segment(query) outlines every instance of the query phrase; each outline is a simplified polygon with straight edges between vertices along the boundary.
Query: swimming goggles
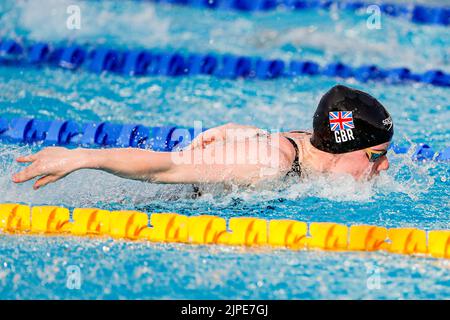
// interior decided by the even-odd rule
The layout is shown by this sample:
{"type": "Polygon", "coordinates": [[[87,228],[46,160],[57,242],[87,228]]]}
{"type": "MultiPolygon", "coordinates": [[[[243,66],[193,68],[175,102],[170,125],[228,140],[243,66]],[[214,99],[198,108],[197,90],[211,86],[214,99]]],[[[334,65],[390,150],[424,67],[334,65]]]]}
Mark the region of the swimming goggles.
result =
{"type": "Polygon", "coordinates": [[[389,149],[381,150],[374,150],[370,148],[369,148],[364,149],[364,150],[368,156],[369,162],[375,162],[379,159],[387,154],[388,150],[389,149]]]}

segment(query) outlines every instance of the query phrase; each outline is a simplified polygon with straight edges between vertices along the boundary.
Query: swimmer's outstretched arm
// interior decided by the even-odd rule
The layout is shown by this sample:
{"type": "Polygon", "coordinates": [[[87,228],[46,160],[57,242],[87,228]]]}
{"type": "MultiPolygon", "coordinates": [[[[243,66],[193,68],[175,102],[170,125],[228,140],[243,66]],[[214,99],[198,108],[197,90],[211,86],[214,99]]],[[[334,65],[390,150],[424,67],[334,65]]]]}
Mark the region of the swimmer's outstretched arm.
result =
{"type": "Polygon", "coordinates": [[[34,154],[17,158],[19,163],[31,163],[28,167],[13,176],[13,182],[20,183],[39,177],[34,186],[34,190],[61,179],[72,172],[82,169],[95,169],[105,171],[121,177],[157,183],[208,183],[227,182],[239,184],[251,184],[266,178],[273,178],[288,170],[290,163],[277,147],[270,147],[264,161],[257,159],[258,155],[250,151],[248,143],[243,142],[234,144],[232,148],[233,154],[240,154],[239,160],[234,163],[226,162],[219,155],[230,151],[230,146],[224,145],[208,149],[193,149],[176,152],[155,152],[146,150],[129,148],[119,149],[69,149],[58,147],[51,147],[34,154]]]}

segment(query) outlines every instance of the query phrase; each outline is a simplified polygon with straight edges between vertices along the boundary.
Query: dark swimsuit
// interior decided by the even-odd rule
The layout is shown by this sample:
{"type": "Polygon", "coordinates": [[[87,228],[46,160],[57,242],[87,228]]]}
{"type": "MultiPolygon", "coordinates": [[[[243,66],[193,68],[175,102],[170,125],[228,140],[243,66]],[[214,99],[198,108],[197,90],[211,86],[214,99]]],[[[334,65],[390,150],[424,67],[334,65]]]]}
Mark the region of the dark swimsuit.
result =
{"type": "MultiPolygon", "coordinates": [[[[295,150],[295,158],[292,164],[292,166],[290,170],[287,174],[287,176],[291,176],[296,175],[301,176],[302,172],[300,163],[299,158],[299,151],[297,143],[291,138],[286,136],[285,137],[293,146],[295,150]]],[[[291,133],[307,133],[309,132],[301,131],[291,131],[291,133]]]]}
{"type": "Polygon", "coordinates": [[[285,137],[293,146],[295,150],[295,158],[292,164],[292,166],[290,170],[287,174],[289,176],[291,176],[296,175],[301,176],[301,169],[299,161],[299,150],[297,145],[293,139],[288,137],[285,137]]]}

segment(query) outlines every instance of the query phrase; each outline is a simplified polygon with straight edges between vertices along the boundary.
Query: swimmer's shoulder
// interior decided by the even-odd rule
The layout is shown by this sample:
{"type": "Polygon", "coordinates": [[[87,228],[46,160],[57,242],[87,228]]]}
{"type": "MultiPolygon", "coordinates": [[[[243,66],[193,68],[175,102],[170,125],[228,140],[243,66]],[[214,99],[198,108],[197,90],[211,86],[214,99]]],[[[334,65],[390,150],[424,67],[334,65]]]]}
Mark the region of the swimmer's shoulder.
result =
{"type": "Polygon", "coordinates": [[[279,149],[283,149],[288,152],[291,163],[298,161],[300,166],[302,161],[304,153],[304,149],[305,139],[309,139],[313,133],[307,131],[299,130],[293,130],[295,131],[284,132],[282,135],[284,139],[283,147],[279,149]]]}
{"type": "Polygon", "coordinates": [[[293,139],[295,143],[298,147],[299,146],[302,144],[302,140],[307,139],[308,139],[311,137],[312,133],[307,131],[294,130],[294,131],[283,132],[282,131],[281,136],[286,139],[282,139],[290,142],[288,143],[291,145],[292,145],[292,141],[293,139]]]}
{"type": "Polygon", "coordinates": [[[270,135],[272,139],[278,139],[278,147],[280,151],[281,157],[287,161],[285,162],[291,164],[295,159],[297,150],[299,150],[299,156],[301,156],[303,148],[303,142],[302,140],[311,138],[312,133],[308,131],[298,130],[294,130],[292,131],[274,133],[270,135]],[[297,146],[297,148],[294,147],[297,146]]]}

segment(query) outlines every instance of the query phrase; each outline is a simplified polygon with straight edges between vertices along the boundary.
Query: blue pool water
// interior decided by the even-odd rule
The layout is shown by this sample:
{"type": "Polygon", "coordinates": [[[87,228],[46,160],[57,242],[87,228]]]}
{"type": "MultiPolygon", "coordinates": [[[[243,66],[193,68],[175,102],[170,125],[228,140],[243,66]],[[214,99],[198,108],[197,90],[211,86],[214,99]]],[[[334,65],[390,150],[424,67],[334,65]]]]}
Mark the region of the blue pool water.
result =
{"type": "MultiPolygon", "coordinates": [[[[241,298],[264,299],[377,299],[450,298],[450,261],[379,253],[294,252],[285,250],[129,242],[97,239],[0,235],[0,299],[55,298],[191,299],[241,298]],[[79,266],[83,283],[78,291],[67,287],[67,271],[70,266],[79,266]],[[377,278],[377,286],[370,285],[377,278]]],[[[201,10],[130,1],[4,1],[0,2],[0,35],[55,42],[71,39],[81,43],[104,44],[114,47],[170,48],[201,52],[212,51],[288,59],[307,58],[323,63],[339,60],[354,65],[373,63],[384,67],[405,66],[417,72],[437,68],[450,72],[450,40],[447,27],[415,25],[405,20],[382,17],[382,30],[367,30],[365,13],[334,11],[273,12],[250,14],[201,10]],[[65,23],[67,5],[75,3],[82,8],[81,30],[68,30],[65,23]]],[[[377,97],[389,108],[396,125],[395,141],[403,144],[426,142],[438,150],[450,146],[450,89],[419,84],[393,85],[318,77],[302,77],[269,81],[243,80],[233,81],[204,76],[175,78],[153,77],[130,78],[111,74],[98,75],[83,71],[72,72],[54,68],[32,69],[0,66],[0,117],[28,116],[44,119],[105,120],[121,123],[138,122],[149,126],[174,124],[188,126],[200,119],[206,128],[231,121],[271,129],[310,128],[312,114],[321,95],[334,84],[343,83],[365,90],[377,97]]],[[[93,171],[80,171],[55,184],[36,192],[31,189],[32,184],[14,185],[9,178],[20,166],[12,161],[16,156],[38,150],[40,146],[19,146],[0,143],[0,202],[18,202],[31,205],[59,205],[69,207],[99,207],[109,209],[134,209],[149,212],[176,212],[188,215],[213,214],[227,218],[235,216],[255,216],[268,219],[285,218],[307,221],[327,221],[348,224],[372,224],[390,227],[415,227],[423,229],[450,229],[450,167],[448,163],[420,163],[411,161],[407,155],[389,154],[392,168],[372,182],[357,182],[345,177],[333,181],[328,178],[315,179],[273,189],[255,190],[224,190],[220,187],[205,189],[201,198],[192,199],[192,186],[163,186],[130,181],[93,171]]]]}

